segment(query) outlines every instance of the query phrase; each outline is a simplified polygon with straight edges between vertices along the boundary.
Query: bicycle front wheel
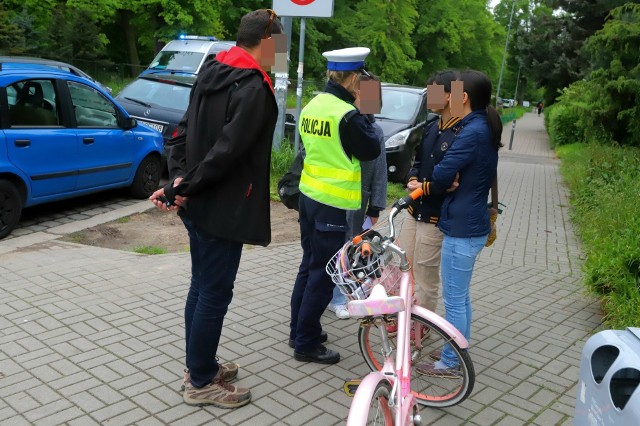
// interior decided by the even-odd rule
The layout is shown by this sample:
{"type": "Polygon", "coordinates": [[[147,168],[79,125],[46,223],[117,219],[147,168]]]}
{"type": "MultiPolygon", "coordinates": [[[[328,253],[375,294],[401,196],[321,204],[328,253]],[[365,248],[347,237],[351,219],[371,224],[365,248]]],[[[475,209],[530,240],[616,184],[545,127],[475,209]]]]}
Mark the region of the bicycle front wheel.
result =
{"type": "Polygon", "coordinates": [[[369,405],[367,406],[365,401],[361,401],[356,398],[358,397],[357,390],[350,412],[348,422],[348,426],[374,425],[385,426],[392,426],[394,422],[393,417],[393,411],[389,406],[389,402],[391,395],[392,388],[390,384],[387,380],[383,380],[378,383],[370,397],[368,397],[369,405]]]}
{"type": "MultiPolygon", "coordinates": [[[[467,351],[460,348],[456,342],[440,328],[425,318],[416,314],[411,314],[411,322],[412,336],[411,343],[411,390],[420,405],[435,407],[448,407],[461,403],[471,394],[475,381],[475,371],[470,357],[467,351]],[[439,354],[448,342],[458,358],[459,368],[450,374],[440,375],[430,375],[424,374],[424,368],[420,367],[432,363],[439,358],[439,354]],[[421,329],[418,325],[428,328],[427,332],[414,332],[421,329]],[[419,341],[415,341],[416,336],[419,341]]],[[[361,352],[371,371],[380,371],[384,363],[380,326],[388,326],[384,322],[364,322],[359,329],[358,339],[361,352]]],[[[389,338],[391,345],[395,350],[397,342],[394,334],[390,333],[389,338]]]]}

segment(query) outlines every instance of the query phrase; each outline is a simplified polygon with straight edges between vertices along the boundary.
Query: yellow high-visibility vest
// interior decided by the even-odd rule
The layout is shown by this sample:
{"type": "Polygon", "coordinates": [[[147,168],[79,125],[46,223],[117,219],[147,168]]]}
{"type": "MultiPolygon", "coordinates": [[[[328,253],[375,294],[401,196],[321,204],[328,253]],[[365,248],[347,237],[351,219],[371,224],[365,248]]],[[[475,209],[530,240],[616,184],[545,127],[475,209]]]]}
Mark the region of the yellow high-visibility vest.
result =
{"type": "Polygon", "coordinates": [[[341,143],[339,131],[339,124],[344,115],[356,108],[331,94],[323,93],[313,98],[301,112],[298,127],[306,152],[299,188],[302,193],[318,202],[345,210],[358,210],[361,206],[361,174],[360,161],[355,158],[349,158],[345,153],[341,143]]]}

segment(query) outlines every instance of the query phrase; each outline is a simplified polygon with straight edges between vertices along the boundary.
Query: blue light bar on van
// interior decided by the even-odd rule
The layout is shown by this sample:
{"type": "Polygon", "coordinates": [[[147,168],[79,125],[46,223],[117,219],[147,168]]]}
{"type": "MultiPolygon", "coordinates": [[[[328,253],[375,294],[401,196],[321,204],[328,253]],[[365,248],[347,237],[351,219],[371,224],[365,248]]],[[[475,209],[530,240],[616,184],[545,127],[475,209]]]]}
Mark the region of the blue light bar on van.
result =
{"type": "Polygon", "coordinates": [[[215,41],[219,40],[216,37],[212,36],[204,36],[190,35],[180,34],[178,38],[181,40],[200,40],[211,41],[215,41]]]}

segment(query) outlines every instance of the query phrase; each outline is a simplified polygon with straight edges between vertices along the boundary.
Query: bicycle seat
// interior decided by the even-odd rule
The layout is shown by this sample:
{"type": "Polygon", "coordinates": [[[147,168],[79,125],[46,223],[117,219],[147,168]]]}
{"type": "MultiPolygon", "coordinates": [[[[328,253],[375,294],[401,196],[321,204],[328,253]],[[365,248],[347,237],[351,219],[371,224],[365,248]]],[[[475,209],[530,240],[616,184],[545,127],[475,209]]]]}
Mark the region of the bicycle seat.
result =
{"type": "Polygon", "coordinates": [[[380,284],[376,284],[373,288],[369,297],[364,300],[355,300],[349,301],[347,306],[350,316],[354,317],[375,316],[397,313],[405,310],[405,304],[403,298],[400,296],[388,296],[384,287],[380,284]]]}

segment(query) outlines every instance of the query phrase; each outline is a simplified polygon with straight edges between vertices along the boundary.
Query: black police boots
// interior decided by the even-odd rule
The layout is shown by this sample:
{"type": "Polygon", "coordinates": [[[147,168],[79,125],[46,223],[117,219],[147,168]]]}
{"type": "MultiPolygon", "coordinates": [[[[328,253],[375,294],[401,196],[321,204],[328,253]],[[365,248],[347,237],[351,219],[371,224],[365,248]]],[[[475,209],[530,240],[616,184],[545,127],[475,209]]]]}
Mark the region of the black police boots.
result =
{"type": "Polygon", "coordinates": [[[300,352],[294,351],[294,358],[299,361],[306,362],[313,362],[323,364],[334,364],[340,361],[340,355],[338,352],[331,350],[327,348],[321,344],[316,350],[312,351],[304,352],[300,352]]]}
{"type": "MultiPolygon", "coordinates": [[[[320,343],[324,343],[328,340],[328,336],[326,331],[322,330],[321,332],[320,339],[320,343]]],[[[288,342],[289,347],[291,348],[295,348],[295,344],[294,339],[289,339],[288,342]]]]}

